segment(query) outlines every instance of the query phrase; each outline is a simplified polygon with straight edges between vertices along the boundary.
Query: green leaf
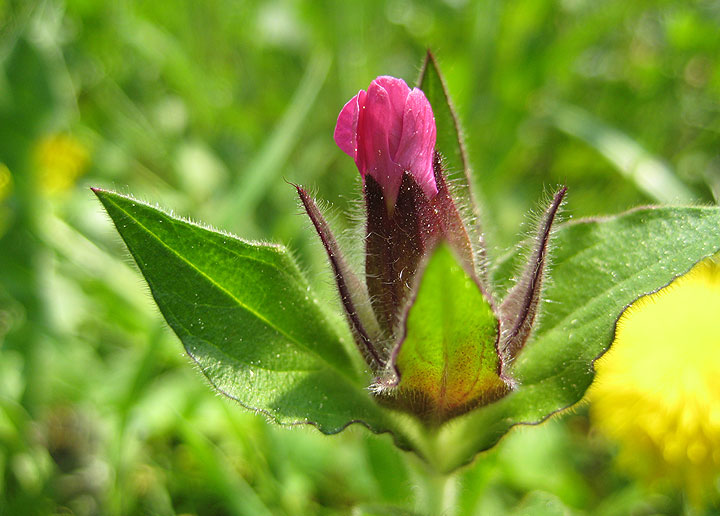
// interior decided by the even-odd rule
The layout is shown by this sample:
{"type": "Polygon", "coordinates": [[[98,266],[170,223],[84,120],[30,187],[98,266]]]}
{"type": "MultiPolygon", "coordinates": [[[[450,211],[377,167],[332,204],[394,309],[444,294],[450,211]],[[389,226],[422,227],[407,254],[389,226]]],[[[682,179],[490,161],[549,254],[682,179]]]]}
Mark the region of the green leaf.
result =
{"type": "Polygon", "coordinates": [[[439,470],[451,470],[471,460],[475,454],[492,446],[514,425],[539,423],[550,415],[579,401],[593,380],[593,361],[606,350],[613,340],[615,323],[624,309],[639,297],[669,284],[674,278],[687,272],[696,262],[720,250],[720,208],[712,207],[644,208],[613,217],[569,223],[559,227],[554,240],[553,263],[538,326],[530,342],[518,357],[511,372],[519,384],[518,389],[503,399],[474,411],[442,428],[437,442],[453,442],[454,446],[437,453],[432,459],[439,470]]]}
{"type": "MultiPolygon", "coordinates": [[[[497,401],[480,407],[432,431],[413,418],[377,405],[366,391],[370,379],[357,370],[340,337],[335,333],[288,252],[280,246],[254,244],[183,221],[131,198],[110,192],[95,190],[147,280],[160,310],[208,379],[221,392],[283,424],[312,423],[325,433],[338,432],[352,422],[362,422],[375,432],[392,431],[398,445],[414,450],[439,471],[450,471],[471,460],[475,454],[494,445],[514,424],[534,424],[580,400],[593,378],[592,363],[612,342],[615,322],[625,307],[638,297],[662,287],[720,248],[720,208],[645,208],[610,218],[578,222],[559,227],[555,239],[554,266],[545,293],[541,321],[529,344],[517,358],[511,373],[520,387],[497,401]]],[[[462,392],[462,382],[447,371],[473,371],[477,376],[489,375],[493,362],[488,356],[494,319],[483,296],[446,247],[439,249],[427,267],[416,302],[409,315],[407,340],[396,361],[405,382],[421,384],[423,374],[436,377],[439,372],[462,392]],[[420,363],[424,358],[439,367],[420,363]]],[[[498,268],[501,277],[509,269],[505,266],[498,268]]]]}
{"type": "Polygon", "coordinates": [[[389,430],[383,410],[374,403],[366,389],[370,380],[357,371],[339,336],[333,330],[294,261],[286,249],[275,245],[251,243],[176,218],[129,197],[102,190],[94,190],[110,216],[148,283],[154,298],[166,320],[181,340],[187,351],[216,389],[251,409],[264,412],[281,424],[312,423],[325,433],[338,432],[352,422],[361,421],[376,432],[389,430]]]}
{"type": "Polygon", "coordinates": [[[417,294],[408,314],[405,337],[398,349],[395,364],[400,380],[394,399],[407,401],[412,411],[431,423],[439,423],[482,404],[490,402],[507,393],[508,387],[500,377],[500,364],[496,348],[498,332],[498,321],[478,285],[464,270],[447,245],[441,245],[435,250],[423,272],[417,294]]]}
{"type": "Polygon", "coordinates": [[[434,56],[428,51],[421,70],[417,85],[425,94],[432,107],[435,118],[437,130],[436,150],[444,157],[448,179],[454,186],[454,193],[456,197],[461,197],[461,206],[472,206],[469,202],[473,198],[469,167],[461,132],[458,120],[451,102],[443,79],[434,56]]]}

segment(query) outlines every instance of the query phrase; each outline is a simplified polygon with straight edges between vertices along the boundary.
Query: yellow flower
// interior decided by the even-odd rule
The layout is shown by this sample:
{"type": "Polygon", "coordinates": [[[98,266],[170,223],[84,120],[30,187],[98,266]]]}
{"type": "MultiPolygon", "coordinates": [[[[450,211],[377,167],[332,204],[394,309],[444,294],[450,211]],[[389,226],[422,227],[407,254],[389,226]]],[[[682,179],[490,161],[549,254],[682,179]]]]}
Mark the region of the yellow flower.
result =
{"type": "Polygon", "coordinates": [[[36,176],[39,186],[47,193],[58,193],[66,190],[73,186],[78,177],[85,172],[89,162],[89,153],[87,148],[78,140],[67,134],[58,133],[46,136],[37,143],[34,149],[33,156],[36,169],[36,176]]]}
{"type": "Polygon", "coordinates": [[[619,461],[627,469],[647,480],[666,480],[685,490],[693,504],[717,495],[716,481],[720,467],[720,260],[711,258],[700,262],[689,272],[656,293],[642,297],[623,313],[617,325],[616,337],[608,353],[596,363],[597,377],[589,393],[593,423],[603,433],[618,441],[620,446],[619,461]]]}

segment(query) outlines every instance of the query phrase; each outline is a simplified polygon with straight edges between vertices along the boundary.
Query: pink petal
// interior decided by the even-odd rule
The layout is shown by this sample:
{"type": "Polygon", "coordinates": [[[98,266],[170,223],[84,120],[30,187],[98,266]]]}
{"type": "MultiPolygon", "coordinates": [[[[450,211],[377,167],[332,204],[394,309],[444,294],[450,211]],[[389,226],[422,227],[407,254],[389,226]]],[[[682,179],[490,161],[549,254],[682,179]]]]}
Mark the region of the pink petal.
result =
{"type": "Polygon", "coordinates": [[[388,94],[391,110],[391,123],[389,127],[389,135],[388,139],[389,149],[392,156],[396,153],[401,137],[403,112],[407,97],[410,93],[410,89],[407,85],[404,80],[388,76],[380,76],[373,81],[373,83],[383,88],[388,94]]]}
{"type": "Polygon", "coordinates": [[[430,198],[437,193],[437,189],[433,169],[433,156],[436,140],[436,127],[432,109],[427,99],[422,91],[416,88],[409,93],[404,109],[402,131],[400,142],[394,160],[400,167],[411,172],[418,183],[430,198]]]}
{"type": "Polygon", "coordinates": [[[366,167],[365,163],[366,159],[364,155],[360,150],[361,145],[357,140],[360,129],[363,125],[366,111],[365,106],[366,105],[367,93],[365,90],[360,90],[357,96],[359,111],[357,117],[356,129],[355,152],[354,156],[356,165],[359,170],[362,177],[364,178],[366,167]]]}
{"type": "Polygon", "coordinates": [[[358,99],[362,91],[349,100],[342,109],[338,117],[334,133],[334,140],[340,149],[354,159],[357,153],[357,131],[359,110],[360,110],[358,99]]]}
{"type": "Polygon", "coordinates": [[[402,169],[393,161],[389,148],[389,138],[394,125],[400,125],[395,116],[389,93],[374,80],[368,89],[363,112],[358,129],[358,161],[364,165],[360,171],[373,176],[381,186],[390,203],[394,204],[402,179],[402,169]]]}

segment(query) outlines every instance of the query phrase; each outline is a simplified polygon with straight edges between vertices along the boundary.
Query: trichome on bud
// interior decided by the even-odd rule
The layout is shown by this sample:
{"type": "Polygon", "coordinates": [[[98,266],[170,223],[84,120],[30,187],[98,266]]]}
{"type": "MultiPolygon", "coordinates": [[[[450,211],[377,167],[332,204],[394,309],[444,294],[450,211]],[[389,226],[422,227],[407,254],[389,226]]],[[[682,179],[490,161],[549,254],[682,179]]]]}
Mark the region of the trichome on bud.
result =
{"type": "Polygon", "coordinates": [[[371,390],[382,404],[412,413],[429,424],[437,424],[504,396],[517,387],[510,365],[530,337],[542,297],[543,278],[546,273],[551,232],[566,193],[565,186],[556,193],[543,216],[528,261],[519,279],[498,307],[493,301],[491,285],[473,251],[486,255],[481,238],[473,242],[474,232],[458,208],[446,179],[442,156],[435,148],[436,130],[432,107],[421,90],[411,89],[402,80],[385,76],[374,79],[367,91],[361,91],[342,108],[334,133],[338,146],[354,159],[362,178],[365,213],[365,262],[364,281],[351,269],[322,213],[305,189],[297,185],[298,195],[327,252],[342,305],[357,346],[375,377],[371,390]],[[416,304],[433,306],[433,300],[418,299],[428,264],[440,247],[450,249],[456,263],[466,275],[465,287],[471,281],[478,302],[476,319],[471,308],[465,318],[444,317],[454,325],[466,324],[468,328],[434,328],[432,342],[418,342],[417,332],[411,327],[423,314],[409,316],[416,304]],[[431,350],[437,359],[422,361],[417,349],[431,350]],[[475,363],[481,372],[466,369],[475,363]]]}

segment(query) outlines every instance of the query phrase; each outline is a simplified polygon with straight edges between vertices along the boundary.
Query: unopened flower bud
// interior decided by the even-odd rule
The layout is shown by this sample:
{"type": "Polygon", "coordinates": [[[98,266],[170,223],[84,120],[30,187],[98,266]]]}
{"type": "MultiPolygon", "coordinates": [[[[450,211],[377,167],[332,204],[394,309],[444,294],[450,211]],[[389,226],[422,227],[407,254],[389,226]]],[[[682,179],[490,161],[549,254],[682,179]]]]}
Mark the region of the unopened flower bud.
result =
{"type": "Polygon", "coordinates": [[[403,80],[387,76],[381,76],[372,81],[366,92],[362,90],[346,103],[339,115],[334,135],[335,142],[347,154],[353,158],[363,178],[370,176],[381,186],[389,212],[393,210],[401,185],[404,172],[408,172],[428,197],[433,197],[437,192],[433,169],[433,156],[436,139],[436,125],[430,104],[422,91],[416,88],[411,90],[403,80]]]}
{"type": "Polygon", "coordinates": [[[537,240],[521,278],[498,307],[495,303],[489,283],[474,253],[485,254],[482,241],[471,242],[466,221],[462,217],[446,179],[442,156],[436,150],[436,126],[432,109],[422,90],[409,88],[403,80],[383,75],[353,97],[340,111],[334,135],[337,145],[353,158],[362,177],[365,206],[365,281],[351,269],[319,208],[304,188],[297,186],[300,198],[327,251],[345,314],[360,351],[376,377],[372,389],[380,403],[412,413],[429,424],[440,424],[448,419],[507,395],[516,385],[508,368],[529,338],[540,303],[551,229],[566,191],[560,188],[541,220],[537,240]],[[429,332],[424,324],[443,311],[451,310],[429,332]],[[449,302],[435,310],[437,299],[447,294],[460,305],[449,302]],[[433,269],[424,292],[420,293],[429,268],[433,269]],[[438,279],[447,277],[451,285],[438,284],[438,279]],[[434,267],[429,265],[434,256],[437,261],[434,267]]]}

